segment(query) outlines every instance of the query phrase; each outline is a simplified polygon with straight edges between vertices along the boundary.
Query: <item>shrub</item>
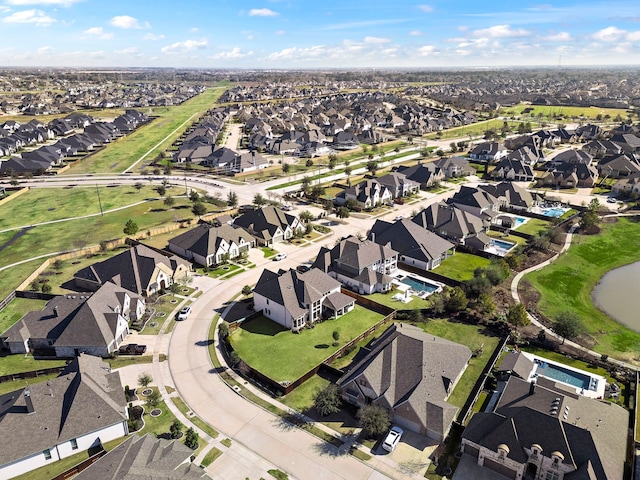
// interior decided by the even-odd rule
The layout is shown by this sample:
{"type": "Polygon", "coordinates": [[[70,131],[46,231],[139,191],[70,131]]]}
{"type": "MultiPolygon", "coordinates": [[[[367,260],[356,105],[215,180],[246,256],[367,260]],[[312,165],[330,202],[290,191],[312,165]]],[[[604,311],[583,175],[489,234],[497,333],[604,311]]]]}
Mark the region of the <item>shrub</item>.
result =
{"type": "Polygon", "coordinates": [[[194,450],[198,447],[198,443],[199,437],[198,433],[191,427],[187,430],[186,435],[185,442],[184,442],[186,446],[194,450]]]}

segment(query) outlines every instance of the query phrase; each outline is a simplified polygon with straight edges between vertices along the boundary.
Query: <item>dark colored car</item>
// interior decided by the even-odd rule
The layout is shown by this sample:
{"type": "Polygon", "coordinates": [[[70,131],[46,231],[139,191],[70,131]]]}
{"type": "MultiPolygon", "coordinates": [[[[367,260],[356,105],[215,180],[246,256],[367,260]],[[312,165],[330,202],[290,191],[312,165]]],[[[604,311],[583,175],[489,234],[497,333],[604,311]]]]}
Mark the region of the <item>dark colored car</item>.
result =
{"type": "Polygon", "coordinates": [[[298,272],[303,273],[308,272],[310,269],[310,267],[306,265],[298,265],[296,268],[298,272]]]}
{"type": "Polygon", "coordinates": [[[124,345],[119,348],[119,354],[124,355],[141,355],[145,353],[147,348],[146,345],[134,344],[127,344],[129,345],[124,345]]]}

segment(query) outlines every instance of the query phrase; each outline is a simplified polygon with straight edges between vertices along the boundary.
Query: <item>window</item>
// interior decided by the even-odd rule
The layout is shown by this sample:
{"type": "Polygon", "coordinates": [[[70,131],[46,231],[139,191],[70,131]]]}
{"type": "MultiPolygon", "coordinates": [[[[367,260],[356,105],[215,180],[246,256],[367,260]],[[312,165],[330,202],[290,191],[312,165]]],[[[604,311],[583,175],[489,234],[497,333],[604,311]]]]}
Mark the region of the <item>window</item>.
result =
{"type": "Polygon", "coordinates": [[[76,439],[74,438],[75,439],[71,439],[70,442],[72,450],[77,450],[78,448],[78,444],[76,439]]]}
{"type": "Polygon", "coordinates": [[[43,452],[45,459],[46,460],[50,460],[52,457],[50,449],[47,449],[43,451],[43,452]]]}
{"type": "Polygon", "coordinates": [[[556,472],[547,472],[545,479],[546,480],[559,480],[560,477],[558,473],[556,472]]]}

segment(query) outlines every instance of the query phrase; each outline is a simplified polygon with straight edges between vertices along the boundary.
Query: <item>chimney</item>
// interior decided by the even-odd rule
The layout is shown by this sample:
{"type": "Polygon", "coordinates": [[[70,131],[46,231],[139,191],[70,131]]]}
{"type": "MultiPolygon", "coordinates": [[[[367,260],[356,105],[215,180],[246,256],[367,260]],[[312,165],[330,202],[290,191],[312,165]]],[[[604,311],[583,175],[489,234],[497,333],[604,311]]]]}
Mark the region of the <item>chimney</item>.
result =
{"type": "Polygon", "coordinates": [[[529,396],[530,396],[534,395],[535,391],[536,384],[536,380],[534,378],[532,381],[531,379],[529,391],[529,396]]]}
{"type": "Polygon", "coordinates": [[[56,319],[59,315],[58,308],[56,305],[53,309],[53,314],[56,319]]]}
{"type": "Polygon", "coordinates": [[[30,390],[28,387],[24,392],[24,397],[28,414],[34,413],[35,410],[33,404],[30,394],[30,390]]]}
{"type": "Polygon", "coordinates": [[[375,232],[371,232],[370,237],[371,235],[371,241],[375,243],[375,232]]]}

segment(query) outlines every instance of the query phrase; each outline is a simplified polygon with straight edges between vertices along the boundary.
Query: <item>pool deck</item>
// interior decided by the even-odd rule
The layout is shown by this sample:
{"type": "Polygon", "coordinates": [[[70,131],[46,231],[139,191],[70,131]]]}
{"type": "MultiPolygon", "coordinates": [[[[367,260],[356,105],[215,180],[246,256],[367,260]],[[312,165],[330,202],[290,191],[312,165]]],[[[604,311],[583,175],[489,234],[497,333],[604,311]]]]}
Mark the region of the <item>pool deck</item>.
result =
{"type": "Polygon", "coordinates": [[[560,383],[574,389],[577,394],[590,398],[605,398],[605,394],[606,378],[602,376],[598,375],[563,364],[535,355],[523,351],[524,356],[534,362],[535,366],[529,375],[528,381],[532,381],[539,376],[544,376],[542,373],[538,372],[538,363],[535,361],[543,362],[550,365],[559,367],[565,370],[575,372],[589,378],[592,388],[586,390],[550,377],[546,377],[555,382],[560,383]]]}
{"type": "Polygon", "coordinates": [[[390,275],[394,278],[393,283],[399,291],[401,291],[406,297],[411,298],[411,295],[421,298],[425,298],[433,293],[437,293],[442,291],[444,284],[421,276],[417,274],[400,269],[399,269],[390,275]],[[433,292],[425,292],[427,291],[416,292],[409,284],[402,283],[402,279],[406,277],[412,277],[417,280],[433,285],[438,288],[433,292]]]}

